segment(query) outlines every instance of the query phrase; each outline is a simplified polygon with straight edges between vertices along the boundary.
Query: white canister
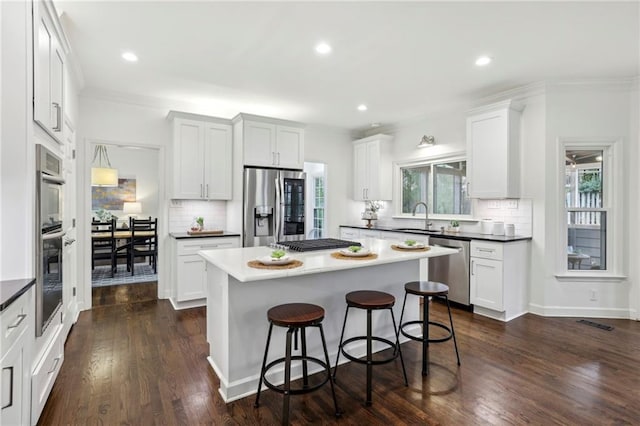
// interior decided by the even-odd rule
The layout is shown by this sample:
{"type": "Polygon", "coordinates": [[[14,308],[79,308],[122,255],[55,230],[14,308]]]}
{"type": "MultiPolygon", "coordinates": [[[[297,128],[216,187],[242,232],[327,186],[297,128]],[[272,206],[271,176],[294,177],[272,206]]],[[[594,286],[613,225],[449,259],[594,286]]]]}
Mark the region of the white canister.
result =
{"type": "Polygon", "coordinates": [[[493,235],[500,236],[505,235],[505,231],[504,222],[499,221],[495,221],[493,224],[493,228],[492,233],[493,235]]]}
{"type": "Polygon", "coordinates": [[[492,233],[493,229],[493,221],[490,219],[482,219],[481,222],[481,229],[480,233],[482,234],[486,234],[487,235],[492,233]]]}
{"type": "Polygon", "coordinates": [[[515,225],[513,224],[505,224],[504,229],[504,235],[507,236],[511,236],[509,237],[515,236],[515,225]]]}

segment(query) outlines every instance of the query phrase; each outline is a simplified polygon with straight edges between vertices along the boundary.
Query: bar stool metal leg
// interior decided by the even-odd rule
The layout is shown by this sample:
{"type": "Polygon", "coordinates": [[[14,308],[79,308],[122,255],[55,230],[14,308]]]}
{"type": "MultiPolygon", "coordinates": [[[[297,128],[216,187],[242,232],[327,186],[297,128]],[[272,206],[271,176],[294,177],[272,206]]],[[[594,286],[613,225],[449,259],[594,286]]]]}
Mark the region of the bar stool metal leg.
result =
{"type": "Polygon", "coordinates": [[[368,406],[372,405],[372,364],[372,312],[369,308],[367,311],[367,328],[366,351],[367,361],[366,384],[366,400],[365,404],[368,406]]]}
{"type": "Polygon", "coordinates": [[[400,346],[399,337],[399,329],[398,329],[396,324],[394,315],[393,310],[391,307],[390,310],[392,319],[392,323],[395,331],[396,331],[396,349],[400,358],[405,382],[405,386],[408,386],[408,380],[402,353],[400,346]]]}
{"type": "Polygon", "coordinates": [[[349,310],[349,306],[347,306],[343,323],[343,325],[339,342],[337,354],[336,361],[333,374],[333,380],[335,383],[339,359],[342,348],[343,339],[347,320],[349,310]]]}
{"type": "Polygon", "coordinates": [[[259,407],[259,401],[262,383],[263,378],[265,373],[266,364],[271,337],[273,326],[270,322],[265,350],[261,371],[256,399],[254,406],[255,408],[259,407]]]}
{"type": "Polygon", "coordinates": [[[429,300],[427,297],[423,297],[423,327],[422,350],[422,375],[424,376],[428,375],[429,351],[428,352],[429,340],[429,300]]]}
{"type": "Polygon", "coordinates": [[[457,344],[452,317],[450,307],[449,300],[447,296],[444,296],[447,304],[448,313],[450,322],[452,336],[453,336],[455,350],[456,352],[457,361],[457,365],[461,365],[458,350],[457,344]]]}
{"type": "Polygon", "coordinates": [[[291,387],[290,386],[291,352],[292,352],[292,336],[294,329],[290,327],[287,331],[286,338],[285,368],[284,375],[284,393],[283,416],[283,425],[289,425],[289,414],[290,392],[291,387]]]}
{"type": "MultiPolygon", "coordinates": [[[[327,375],[330,379],[331,373],[330,362],[326,344],[326,342],[322,324],[318,325],[320,331],[321,337],[325,358],[326,365],[327,369],[327,375]]],[[[336,417],[340,417],[341,413],[338,407],[333,380],[329,379],[335,409],[335,413],[336,417]]]]}
{"type": "Polygon", "coordinates": [[[302,354],[303,358],[302,364],[303,374],[303,388],[308,388],[309,383],[308,378],[308,366],[306,358],[307,357],[306,334],[305,328],[304,327],[300,329],[302,354]]]}

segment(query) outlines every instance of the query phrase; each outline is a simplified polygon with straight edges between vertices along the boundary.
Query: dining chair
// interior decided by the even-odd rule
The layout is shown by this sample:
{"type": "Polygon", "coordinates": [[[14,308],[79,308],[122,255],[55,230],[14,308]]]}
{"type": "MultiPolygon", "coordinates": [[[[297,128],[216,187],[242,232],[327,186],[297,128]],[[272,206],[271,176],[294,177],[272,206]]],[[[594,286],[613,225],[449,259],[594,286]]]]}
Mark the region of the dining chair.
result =
{"type": "Polygon", "coordinates": [[[111,277],[114,276],[116,265],[116,260],[114,255],[116,243],[114,236],[114,234],[116,227],[116,220],[114,219],[107,221],[97,221],[92,218],[91,227],[91,237],[92,259],[92,270],[95,270],[96,260],[104,260],[108,259],[110,261],[111,277]]]}
{"type": "Polygon", "coordinates": [[[131,217],[130,224],[131,237],[129,249],[129,259],[132,276],[134,274],[135,257],[140,257],[149,258],[155,274],[157,271],[158,238],[157,227],[157,218],[153,219],[150,217],[147,219],[138,219],[131,217]]]}

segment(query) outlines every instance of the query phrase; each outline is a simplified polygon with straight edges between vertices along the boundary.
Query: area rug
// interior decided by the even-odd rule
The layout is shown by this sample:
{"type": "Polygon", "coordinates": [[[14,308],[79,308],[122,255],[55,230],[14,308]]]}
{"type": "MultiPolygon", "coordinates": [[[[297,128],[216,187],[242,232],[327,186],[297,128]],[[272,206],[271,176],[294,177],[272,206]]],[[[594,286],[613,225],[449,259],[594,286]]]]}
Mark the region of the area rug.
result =
{"type": "Polygon", "coordinates": [[[135,263],[135,275],[132,276],[130,272],[126,270],[126,265],[119,265],[112,279],[110,272],[110,266],[96,266],[92,273],[92,287],[99,287],[123,284],[131,284],[155,281],[157,281],[157,274],[154,274],[152,267],[146,263],[135,263]]]}

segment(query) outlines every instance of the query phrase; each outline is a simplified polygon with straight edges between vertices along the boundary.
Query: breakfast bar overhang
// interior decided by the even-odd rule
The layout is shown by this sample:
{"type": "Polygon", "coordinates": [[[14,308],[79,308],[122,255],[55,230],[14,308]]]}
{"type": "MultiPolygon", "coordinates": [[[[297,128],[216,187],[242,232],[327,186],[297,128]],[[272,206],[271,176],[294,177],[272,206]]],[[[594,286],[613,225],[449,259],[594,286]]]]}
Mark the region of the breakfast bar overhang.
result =
{"type": "MultiPolygon", "coordinates": [[[[256,393],[268,328],[267,310],[278,304],[297,302],[314,303],[325,309],[324,329],[330,358],[334,363],[346,306],[345,293],[357,290],[379,290],[395,295],[394,313],[399,320],[404,294],[404,283],[426,278],[427,258],[458,253],[455,249],[432,247],[427,251],[393,249],[388,240],[368,239],[359,241],[378,256],[374,259],[336,259],[330,255],[336,250],[326,250],[303,253],[290,253],[290,256],[304,263],[297,268],[272,270],[258,269],[248,266],[248,262],[269,255],[273,249],[266,247],[254,247],[200,251],[200,255],[207,261],[207,339],[210,348],[208,360],[220,380],[220,393],[226,403],[256,393]]],[[[344,338],[364,333],[365,314],[352,309],[344,338]]],[[[373,334],[392,340],[396,338],[389,318],[380,318],[374,313],[373,334]]],[[[269,360],[282,356],[284,345],[284,333],[273,332],[269,360]]],[[[419,303],[417,298],[409,298],[404,318],[415,319],[419,317],[419,303]]],[[[318,339],[310,338],[307,350],[311,354],[320,354],[322,350],[318,339]]],[[[356,356],[364,356],[365,346],[352,345],[349,352],[356,356]]],[[[275,384],[282,383],[282,372],[275,369],[269,379],[275,384]]],[[[292,380],[301,376],[301,366],[297,364],[292,366],[292,380]]],[[[386,347],[374,345],[374,350],[381,350],[386,347]]]]}

